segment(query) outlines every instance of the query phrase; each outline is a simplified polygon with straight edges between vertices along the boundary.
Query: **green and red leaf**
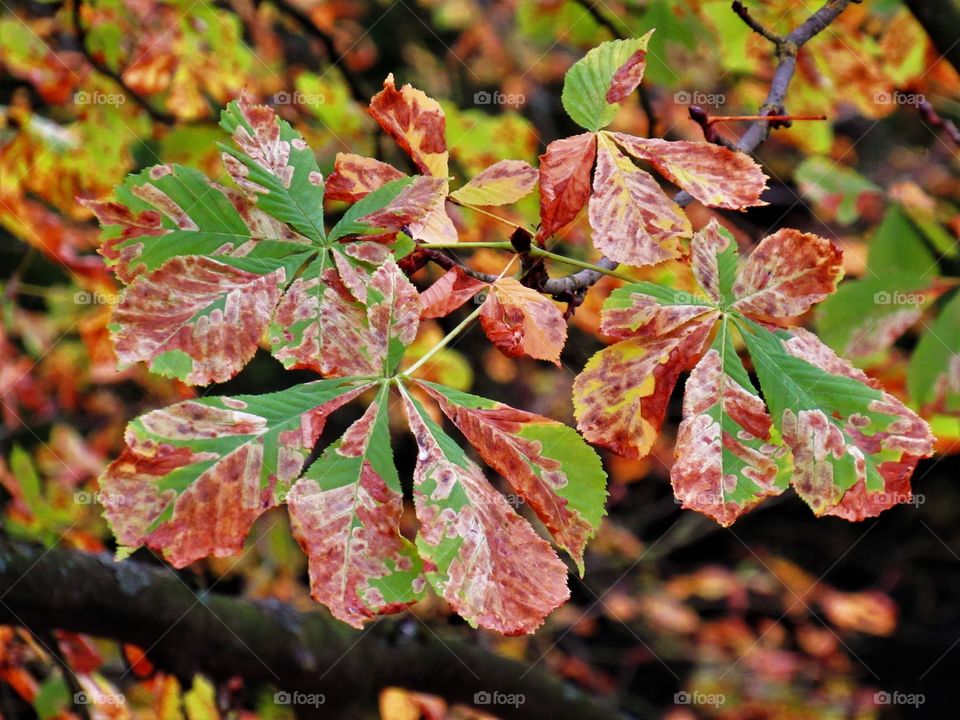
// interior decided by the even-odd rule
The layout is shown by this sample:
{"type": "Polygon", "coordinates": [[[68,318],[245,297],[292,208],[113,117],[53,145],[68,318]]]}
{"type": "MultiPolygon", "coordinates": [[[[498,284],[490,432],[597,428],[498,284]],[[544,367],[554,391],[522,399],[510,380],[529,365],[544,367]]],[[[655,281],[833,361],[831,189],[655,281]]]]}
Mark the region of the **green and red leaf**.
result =
{"type": "Polygon", "coordinates": [[[280,267],[262,273],[248,272],[210,257],[174,257],[157,270],[138,277],[124,292],[114,312],[111,327],[116,353],[122,366],[146,361],[152,371],[197,385],[226,381],[242,369],[254,354],[277,304],[285,278],[285,269],[280,267]]]}
{"type": "Polygon", "coordinates": [[[347,380],[323,380],[271,394],[189,400],[147,414],[131,422],[125,433],[126,447],[100,478],[101,499],[106,517],[120,544],[129,547],[144,545],[161,552],[178,568],[209,555],[224,556],[238,554],[253,521],[280,500],[302,470],[303,462],[321,433],[328,415],[358,395],[367,385],[347,380]]]}
{"type": "Polygon", "coordinates": [[[605,512],[605,475],[599,457],[573,429],[559,422],[496,402],[431,383],[419,382],[420,386],[437,401],[444,413],[476,449],[485,462],[505,478],[544,523],[558,544],[570,554],[583,572],[583,553],[587,542],[594,535],[605,512]]]}
{"type": "Polygon", "coordinates": [[[385,386],[360,419],[350,426],[339,441],[327,448],[323,454],[295,484],[287,497],[293,533],[308,556],[312,596],[329,608],[335,617],[357,627],[376,615],[396,612],[421,598],[425,587],[420,559],[411,543],[399,534],[399,525],[403,509],[403,492],[392,457],[387,409],[389,389],[385,386]]]}
{"type": "Polygon", "coordinates": [[[416,543],[424,564],[426,577],[436,591],[468,622],[509,635],[529,634],[542,624],[546,616],[568,598],[566,567],[552,549],[488,482],[482,472],[434,422],[418,403],[403,390],[405,412],[419,448],[414,475],[414,501],[420,528],[416,543]]]}
{"type": "Polygon", "coordinates": [[[671,480],[675,494],[685,507],[704,513],[726,527],[736,519],[769,496],[780,494],[787,484],[778,480],[778,460],[786,451],[771,439],[771,420],[762,401],[750,380],[736,352],[729,320],[723,319],[714,343],[691,372],[686,384],[683,405],[683,419],[678,430],[675,461],[671,471],[671,480]]]}

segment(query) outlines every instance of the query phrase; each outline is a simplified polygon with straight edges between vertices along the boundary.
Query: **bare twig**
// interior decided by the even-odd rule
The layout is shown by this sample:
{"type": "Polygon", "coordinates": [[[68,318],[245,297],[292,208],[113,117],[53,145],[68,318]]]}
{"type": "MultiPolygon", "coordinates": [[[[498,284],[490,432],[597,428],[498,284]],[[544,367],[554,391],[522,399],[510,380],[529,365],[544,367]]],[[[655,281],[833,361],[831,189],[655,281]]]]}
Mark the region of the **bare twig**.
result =
{"type": "Polygon", "coordinates": [[[942,118],[928,101],[925,100],[919,104],[919,110],[924,120],[930,125],[941,130],[956,144],[960,145],[960,130],[954,122],[948,119],[942,118]]]}
{"type": "Polygon", "coordinates": [[[733,11],[755,32],[776,45],[780,45],[785,41],[784,37],[766,28],[751,16],[745,5],[739,0],[734,0],[732,7],[733,11]]]}

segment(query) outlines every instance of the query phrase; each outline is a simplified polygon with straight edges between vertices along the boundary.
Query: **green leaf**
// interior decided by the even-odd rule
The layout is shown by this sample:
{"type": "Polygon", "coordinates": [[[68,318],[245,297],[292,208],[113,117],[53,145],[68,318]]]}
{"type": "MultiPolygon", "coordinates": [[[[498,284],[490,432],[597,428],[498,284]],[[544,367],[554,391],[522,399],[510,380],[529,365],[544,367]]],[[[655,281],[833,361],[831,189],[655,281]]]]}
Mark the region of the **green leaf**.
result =
{"type": "Polygon", "coordinates": [[[886,274],[928,276],[937,274],[937,262],[915,226],[899,205],[892,204],[886,212],[869,245],[867,264],[868,270],[879,278],[885,278],[886,274]]]}
{"type": "MultiPolygon", "coordinates": [[[[641,63],[653,30],[640,37],[605,42],[590,51],[569,69],[565,77],[561,100],[568,115],[583,128],[595,132],[608,125],[613,119],[620,107],[620,101],[609,101],[608,96],[619,71],[632,61],[641,63]]],[[[631,73],[630,82],[631,90],[639,84],[643,68],[637,67],[638,73],[631,73]]],[[[617,97],[623,93],[616,92],[617,97]]]]}
{"type": "Polygon", "coordinates": [[[255,197],[257,206],[271,216],[289,225],[318,245],[325,240],[323,209],[323,180],[315,157],[299,133],[267,106],[251,104],[243,97],[238,101],[231,102],[221,115],[220,125],[232,135],[239,151],[221,144],[225,166],[237,184],[255,197]]]}
{"type": "Polygon", "coordinates": [[[960,292],[956,292],[943,307],[938,317],[924,332],[911,358],[907,373],[908,388],[912,399],[921,405],[943,402],[948,412],[960,412],[960,292]]]}

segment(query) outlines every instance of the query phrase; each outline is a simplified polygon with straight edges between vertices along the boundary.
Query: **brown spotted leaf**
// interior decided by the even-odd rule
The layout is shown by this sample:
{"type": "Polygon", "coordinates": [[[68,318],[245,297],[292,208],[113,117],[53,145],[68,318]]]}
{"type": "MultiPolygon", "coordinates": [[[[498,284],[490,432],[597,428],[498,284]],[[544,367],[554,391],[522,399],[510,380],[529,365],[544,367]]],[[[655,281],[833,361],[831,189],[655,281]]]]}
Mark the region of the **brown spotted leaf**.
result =
{"type": "Polygon", "coordinates": [[[588,441],[605,446],[626,457],[639,458],[648,454],[663,422],[670,397],[681,372],[686,369],[699,354],[717,318],[717,312],[708,312],[682,325],[667,336],[638,336],[621,341],[598,352],[589,361],[574,382],[573,393],[574,410],[578,428],[588,441]]]}
{"type": "Polygon", "coordinates": [[[325,189],[325,199],[356,202],[387,183],[405,176],[393,166],[378,160],[350,153],[337,153],[334,165],[334,171],[327,178],[325,189]]]}
{"type": "Polygon", "coordinates": [[[540,156],[540,225],[537,238],[547,238],[574,219],[590,198],[590,178],[597,150],[597,141],[594,133],[585,133],[554,141],[548,145],[544,154],[540,156]]]}
{"type": "Polygon", "coordinates": [[[510,635],[531,633],[541,625],[547,615],[567,599],[566,567],[552,549],[488,482],[482,472],[434,422],[422,407],[404,391],[404,405],[409,424],[419,448],[414,475],[414,503],[420,526],[416,544],[425,566],[427,579],[437,592],[469,623],[510,635]]]}
{"type": "Polygon", "coordinates": [[[705,205],[729,209],[737,209],[766,204],[759,199],[766,186],[767,179],[762,170],[747,154],[733,151],[712,143],[641,138],[620,133],[610,133],[616,142],[628,153],[635,158],[649,163],[666,178],[683,189],[705,205]]]}
{"type": "Polygon", "coordinates": [[[371,617],[400,610],[421,597],[425,586],[420,559],[411,543],[400,536],[399,525],[403,509],[403,492],[392,457],[387,408],[389,389],[384,387],[362,417],[347,429],[340,441],[330,446],[293,487],[287,497],[293,533],[308,555],[312,596],[329,608],[334,616],[358,628],[371,617]]]}
{"type": "Polygon", "coordinates": [[[740,268],[732,290],[737,298],[732,308],[758,319],[785,319],[802,314],[832,293],[843,274],[842,250],[829,239],[791,229],[782,229],[762,240],[740,268]]]}
{"type": "Polygon", "coordinates": [[[322,432],[327,416],[360,393],[367,386],[343,380],[321,380],[267,395],[207,398],[186,401],[144,415],[130,423],[125,433],[126,449],[106,470],[99,483],[105,515],[119,543],[132,548],[143,544],[162,553],[179,568],[208,555],[222,557],[239,553],[253,520],[278,502],[302,470],[303,462],[322,432]]]}
{"type": "Polygon", "coordinates": [[[249,272],[211,258],[201,257],[175,257],[155,271],[139,277],[126,289],[113,313],[112,333],[117,356],[123,366],[145,361],[153,372],[199,385],[225,381],[240,371],[253,355],[277,304],[286,272],[282,267],[264,273],[249,272]]]}
{"type": "Polygon", "coordinates": [[[778,482],[778,458],[786,451],[771,439],[771,418],[736,353],[729,321],[724,319],[712,346],[693,369],[686,383],[683,405],[683,420],[679,426],[676,444],[676,459],[671,470],[671,480],[675,494],[685,507],[704,513],[726,527],[768,496],[780,494],[786,487],[786,482],[778,482]]]}
{"type": "Polygon", "coordinates": [[[420,386],[439,403],[442,410],[476,449],[485,462],[506,479],[518,495],[536,512],[553,536],[557,544],[569,552],[583,572],[583,553],[587,542],[594,534],[604,513],[605,476],[599,457],[572,428],[553,420],[433,383],[419,382],[420,386]]]}
{"type": "Polygon", "coordinates": [[[451,199],[466,205],[505,205],[515,203],[531,192],[536,184],[539,176],[537,170],[522,160],[504,160],[491,165],[450,195],[451,199]]]}
{"type": "Polygon", "coordinates": [[[424,93],[408,84],[397,90],[391,73],[384,82],[382,90],[371,100],[369,112],[380,125],[412,159],[421,172],[442,179],[448,179],[448,156],[445,137],[446,120],[443,111],[439,104],[424,93]]]}
{"type": "Polygon", "coordinates": [[[792,453],[794,469],[792,485],[817,515],[830,514],[858,521],[911,499],[909,479],[919,459],[931,455],[934,439],[927,424],[892,395],[874,387],[866,375],[835,354],[814,335],[800,328],[770,330],[743,317],[737,321],[754,365],[774,424],[792,453]]]}
{"type": "Polygon", "coordinates": [[[589,216],[594,246],[612,260],[636,266],[652,265],[679,257],[679,238],[690,236],[691,225],[680,207],[667,197],[653,177],[635,166],[633,162],[619,150],[606,133],[600,133],[598,137],[597,166],[593,181],[593,192],[589,200],[589,216]]]}
{"type": "Polygon", "coordinates": [[[562,313],[554,302],[531,288],[526,287],[514,278],[504,277],[493,283],[481,308],[480,321],[485,333],[501,352],[510,357],[530,356],[536,359],[547,360],[559,365],[559,357],[567,338],[567,325],[562,313]]]}

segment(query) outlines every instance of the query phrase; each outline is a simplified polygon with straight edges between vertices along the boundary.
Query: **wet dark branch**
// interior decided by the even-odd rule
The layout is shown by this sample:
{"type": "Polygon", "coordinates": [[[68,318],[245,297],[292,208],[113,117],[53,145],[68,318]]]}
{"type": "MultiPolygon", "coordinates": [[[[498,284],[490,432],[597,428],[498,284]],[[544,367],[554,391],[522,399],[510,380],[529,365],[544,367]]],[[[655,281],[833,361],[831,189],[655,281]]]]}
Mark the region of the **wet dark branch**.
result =
{"type": "Polygon", "coordinates": [[[250,684],[267,683],[289,692],[322,693],[326,698],[323,717],[354,716],[353,705],[375,703],[379,689],[389,684],[437,694],[454,701],[471,703],[476,692],[523,694],[522,706],[499,705],[495,712],[504,718],[545,717],[558,719],[615,720],[620,713],[555,678],[543,666],[533,667],[490,653],[474,640],[458,635],[439,636],[416,620],[382,620],[363,632],[353,630],[322,612],[300,613],[280,602],[255,602],[212,593],[197,595],[168,568],[150,566],[133,561],[116,562],[108,555],[41,547],[0,539],[0,623],[25,626],[40,633],[57,628],[139,645],[158,667],[188,680],[197,671],[219,681],[239,676],[250,684]]]}

